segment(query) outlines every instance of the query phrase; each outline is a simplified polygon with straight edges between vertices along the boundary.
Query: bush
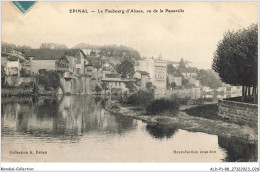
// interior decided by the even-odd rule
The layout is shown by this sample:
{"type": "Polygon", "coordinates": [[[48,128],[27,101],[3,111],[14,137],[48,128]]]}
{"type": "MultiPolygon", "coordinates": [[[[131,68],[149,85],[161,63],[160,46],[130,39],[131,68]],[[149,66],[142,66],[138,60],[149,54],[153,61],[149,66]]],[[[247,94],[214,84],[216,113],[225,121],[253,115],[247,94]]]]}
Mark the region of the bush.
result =
{"type": "Polygon", "coordinates": [[[178,113],[179,107],[179,103],[178,99],[165,99],[161,98],[153,101],[146,107],[147,115],[161,115],[174,116],[178,113]]]}
{"type": "Polygon", "coordinates": [[[154,100],[154,93],[149,91],[147,91],[139,90],[139,91],[131,95],[127,98],[127,104],[133,105],[137,106],[144,105],[144,106],[149,104],[150,102],[154,100]]]}
{"type": "Polygon", "coordinates": [[[43,86],[46,89],[50,87],[54,89],[57,89],[59,86],[60,81],[58,73],[55,71],[47,71],[43,69],[41,70],[39,70],[39,75],[37,76],[38,84],[43,86]]]}
{"type": "Polygon", "coordinates": [[[170,99],[170,100],[174,100],[179,101],[177,102],[181,105],[187,105],[190,100],[191,100],[191,96],[186,96],[183,98],[179,97],[179,96],[175,94],[171,96],[170,99]]]}

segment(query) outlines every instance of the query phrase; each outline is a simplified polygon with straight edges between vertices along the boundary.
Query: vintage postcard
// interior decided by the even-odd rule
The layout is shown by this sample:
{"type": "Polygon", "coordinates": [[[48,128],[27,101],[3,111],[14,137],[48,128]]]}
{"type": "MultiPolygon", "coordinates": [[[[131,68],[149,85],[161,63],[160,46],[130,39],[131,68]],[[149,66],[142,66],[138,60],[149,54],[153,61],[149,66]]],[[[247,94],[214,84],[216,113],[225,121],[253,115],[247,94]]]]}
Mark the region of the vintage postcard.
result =
{"type": "MultiPolygon", "coordinates": [[[[79,162],[83,163],[98,162],[186,162],[258,162],[258,1],[226,2],[175,2],[171,1],[161,2],[148,1],[117,2],[35,1],[3,1],[1,5],[1,151],[1,162],[79,162]]],[[[258,166],[253,167],[242,167],[247,171],[258,171],[258,166]]],[[[220,170],[213,166],[211,171],[220,170]]]]}

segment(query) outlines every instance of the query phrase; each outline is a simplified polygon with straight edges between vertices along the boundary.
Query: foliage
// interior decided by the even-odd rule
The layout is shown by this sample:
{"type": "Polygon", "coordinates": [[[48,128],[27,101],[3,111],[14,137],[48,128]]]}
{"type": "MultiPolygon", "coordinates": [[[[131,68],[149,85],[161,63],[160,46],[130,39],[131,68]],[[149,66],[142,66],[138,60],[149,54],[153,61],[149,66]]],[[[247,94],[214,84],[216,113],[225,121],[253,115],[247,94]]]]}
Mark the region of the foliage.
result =
{"type": "Polygon", "coordinates": [[[102,92],[102,88],[100,86],[96,85],[95,88],[96,95],[97,93],[98,95],[101,90],[102,92]]]}
{"type": "Polygon", "coordinates": [[[172,96],[171,94],[170,100],[175,100],[179,102],[179,105],[187,105],[190,100],[191,100],[191,96],[186,96],[182,98],[175,94],[173,94],[172,96]]]}
{"type": "Polygon", "coordinates": [[[184,78],[182,80],[182,85],[185,86],[189,83],[189,80],[184,78]]]}
{"type": "Polygon", "coordinates": [[[160,115],[175,116],[177,113],[179,109],[179,103],[177,99],[168,99],[160,98],[162,99],[157,99],[153,101],[146,107],[147,115],[160,115]]]}
{"type": "Polygon", "coordinates": [[[125,60],[127,61],[124,61],[120,64],[117,66],[117,72],[121,74],[123,78],[132,77],[134,73],[134,67],[133,63],[130,63],[132,62],[125,60]]]}
{"type": "Polygon", "coordinates": [[[179,68],[186,68],[186,66],[183,58],[182,58],[179,63],[179,68]]]}
{"type": "Polygon", "coordinates": [[[74,49],[86,49],[99,50],[98,56],[104,56],[108,57],[109,60],[116,60],[121,62],[126,60],[131,61],[135,61],[141,59],[140,54],[138,51],[132,48],[120,45],[121,46],[113,45],[99,46],[82,43],[81,43],[71,48],[74,49]]]}
{"type": "Polygon", "coordinates": [[[197,78],[203,86],[206,86],[211,88],[215,88],[215,89],[220,87],[222,86],[222,82],[216,74],[211,70],[205,70],[201,69],[203,70],[199,70],[197,78]]]}
{"type": "Polygon", "coordinates": [[[58,73],[55,71],[51,71],[53,70],[48,71],[44,69],[40,69],[42,70],[39,70],[39,75],[35,78],[37,79],[38,85],[42,85],[45,89],[46,91],[49,88],[57,89],[59,87],[60,83],[60,81],[58,73]]]}
{"type": "Polygon", "coordinates": [[[109,89],[106,82],[102,82],[101,85],[102,89],[106,91],[109,89]]]}
{"type": "Polygon", "coordinates": [[[173,89],[175,89],[176,85],[177,86],[175,82],[173,82],[175,81],[171,82],[170,87],[173,89]]]}
{"type": "Polygon", "coordinates": [[[20,76],[23,77],[30,77],[31,76],[31,72],[30,71],[25,69],[26,68],[22,68],[20,71],[20,76]]]}
{"type": "Polygon", "coordinates": [[[167,67],[167,73],[173,75],[175,75],[177,69],[171,64],[168,64],[167,67]]]}
{"type": "Polygon", "coordinates": [[[128,88],[129,91],[132,92],[136,91],[137,88],[135,86],[133,82],[125,82],[126,88],[128,88]]]}
{"type": "Polygon", "coordinates": [[[30,83],[21,83],[19,86],[19,87],[24,88],[33,88],[34,84],[32,80],[30,83]]]}
{"type": "Polygon", "coordinates": [[[151,91],[152,90],[156,89],[156,86],[153,85],[152,82],[147,82],[146,85],[146,89],[151,91]]]}
{"type": "Polygon", "coordinates": [[[1,81],[2,87],[5,83],[3,82],[5,82],[5,78],[7,75],[6,74],[6,70],[5,72],[4,67],[5,66],[1,65],[1,81]]]}
{"type": "Polygon", "coordinates": [[[154,137],[159,139],[166,138],[171,138],[175,133],[178,129],[176,126],[172,125],[150,125],[149,123],[146,127],[146,129],[149,133],[150,134],[154,137]]]}
{"type": "MultiPolygon", "coordinates": [[[[230,31],[226,32],[223,39],[218,44],[217,50],[214,55],[212,67],[214,71],[218,73],[222,81],[228,84],[235,86],[240,86],[238,85],[249,87],[253,87],[254,97],[256,97],[257,81],[258,77],[257,76],[258,66],[257,68],[258,60],[258,26],[255,24],[247,28],[240,30],[236,31],[230,31]]],[[[243,96],[245,95],[244,88],[243,90],[243,96]]]]}
{"type": "Polygon", "coordinates": [[[145,105],[149,104],[153,99],[154,101],[154,94],[155,93],[146,91],[142,90],[139,90],[139,91],[129,96],[127,100],[127,104],[138,106],[145,105]]]}

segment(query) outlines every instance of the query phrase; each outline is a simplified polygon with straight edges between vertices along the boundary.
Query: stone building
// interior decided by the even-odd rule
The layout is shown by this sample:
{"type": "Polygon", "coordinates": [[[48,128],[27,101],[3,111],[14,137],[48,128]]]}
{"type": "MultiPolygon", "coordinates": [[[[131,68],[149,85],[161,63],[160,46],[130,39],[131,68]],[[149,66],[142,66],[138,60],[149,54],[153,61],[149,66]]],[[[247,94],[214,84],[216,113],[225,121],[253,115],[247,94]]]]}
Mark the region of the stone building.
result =
{"type": "Polygon", "coordinates": [[[161,55],[158,59],[150,58],[145,58],[141,60],[139,60],[135,66],[135,71],[145,71],[149,73],[150,79],[150,80],[155,87],[156,85],[155,94],[157,94],[164,95],[166,91],[166,82],[167,76],[166,78],[167,70],[167,61],[163,60],[162,59],[161,55]]]}
{"type": "Polygon", "coordinates": [[[134,78],[138,79],[137,80],[137,85],[139,85],[141,89],[146,89],[146,84],[150,81],[149,74],[148,72],[144,71],[136,71],[134,74],[134,78]]]}
{"type": "Polygon", "coordinates": [[[55,70],[55,62],[60,59],[61,56],[66,52],[76,52],[80,50],[78,49],[69,50],[65,49],[28,49],[30,50],[25,50],[25,55],[28,59],[30,62],[30,67],[32,74],[38,74],[38,73],[40,69],[51,70],[55,70]]]}

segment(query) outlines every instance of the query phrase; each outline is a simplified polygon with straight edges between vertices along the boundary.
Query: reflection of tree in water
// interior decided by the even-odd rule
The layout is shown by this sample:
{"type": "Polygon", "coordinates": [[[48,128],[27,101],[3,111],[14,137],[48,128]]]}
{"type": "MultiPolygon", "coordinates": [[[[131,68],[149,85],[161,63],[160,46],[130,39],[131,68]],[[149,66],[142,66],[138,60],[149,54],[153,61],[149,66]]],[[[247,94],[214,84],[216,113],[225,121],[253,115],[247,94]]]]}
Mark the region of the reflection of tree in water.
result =
{"type": "MultiPolygon", "coordinates": [[[[31,136],[45,138],[49,137],[64,140],[78,140],[83,135],[94,132],[102,134],[122,134],[135,128],[137,125],[136,121],[131,118],[128,118],[112,115],[105,113],[104,107],[107,103],[108,99],[104,97],[82,96],[64,96],[55,98],[37,97],[33,98],[31,102],[21,103],[6,103],[2,108],[2,122],[3,126],[17,125],[15,130],[24,134],[28,134],[31,136]]],[[[2,132],[10,133],[8,127],[6,130],[2,130],[2,132]]]]}
{"type": "Polygon", "coordinates": [[[133,118],[125,116],[119,115],[115,115],[115,121],[118,125],[117,126],[117,132],[120,133],[124,133],[122,132],[128,131],[134,129],[137,125],[136,120],[133,119],[133,118]]]}
{"type": "Polygon", "coordinates": [[[170,138],[174,135],[177,130],[178,130],[176,126],[170,126],[154,125],[149,125],[149,123],[146,127],[146,129],[149,133],[151,135],[156,138],[157,138],[161,139],[165,137],[166,138],[170,138]]]}
{"type": "Polygon", "coordinates": [[[38,118],[49,117],[55,117],[57,114],[59,104],[57,100],[55,99],[49,99],[43,98],[45,99],[38,99],[38,101],[36,103],[35,109],[35,113],[36,113],[38,118]]]}
{"type": "Polygon", "coordinates": [[[218,145],[227,150],[227,156],[224,160],[224,161],[229,162],[256,162],[258,159],[258,148],[257,143],[251,143],[245,139],[233,137],[228,137],[218,136],[218,145]]]}

